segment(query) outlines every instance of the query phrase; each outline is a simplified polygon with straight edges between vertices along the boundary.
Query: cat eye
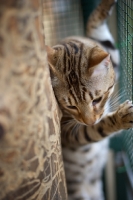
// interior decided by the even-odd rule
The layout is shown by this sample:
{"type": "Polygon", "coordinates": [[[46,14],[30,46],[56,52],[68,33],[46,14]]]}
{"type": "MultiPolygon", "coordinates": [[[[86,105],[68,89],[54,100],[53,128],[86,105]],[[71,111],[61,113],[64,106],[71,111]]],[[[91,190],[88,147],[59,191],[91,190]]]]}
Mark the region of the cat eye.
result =
{"type": "Polygon", "coordinates": [[[67,108],[71,109],[75,110],[73,109],[77,110],[77,107],[75,106],[67,106],[67,108]]]}
{"type": "Polygon", "coordinates": [[[102,97],[100,97],[92,101],[93,106],[94,106],[99,103],[102,99],[102,97]]]}

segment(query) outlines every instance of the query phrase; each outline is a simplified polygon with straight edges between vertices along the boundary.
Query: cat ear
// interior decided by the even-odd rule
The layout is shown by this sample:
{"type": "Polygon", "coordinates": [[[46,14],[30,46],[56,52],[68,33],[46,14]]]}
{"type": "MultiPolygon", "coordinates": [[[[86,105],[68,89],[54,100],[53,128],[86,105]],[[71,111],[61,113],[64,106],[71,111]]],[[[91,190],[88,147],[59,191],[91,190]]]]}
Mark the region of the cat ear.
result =
{"type": "Polygon", "coordinates": [[[57,74],[57,71],[55,67],[56,55],[56,51],[58,50],[53,49],[53,48],[46,45],[45,47],[47,54],[48,62],[50,69],[53,74],[57,74]]]}
{"type": "Polygon", "coordinates": [[[46,47],[48,62],[51,74],[52,77],[56,77],[54,76],[59,77],[57,78],[61,80],[61,76],[59,72],[56,68],[56,61],[58,57],[57,54],[58,56],[58,50],[56,50],[46,45],[45,47],[46,47]]]}
{"type": "Polygon", "coordinates": [[[98,46],[96,46],[93,48],[92,49],[90,53],[89,60],[89,68],[93,67],[97,65],[103,61],[108,55],[108,53],[103,50],[98,46]]]}
{"type": "Polygon", "coordinates": [[[49,59],[50,56],[54,56],[56,50],[51,47],[50,47],[46,45],[45,44],[46,51],[49,59]]]}
{"type": "Polygon", "coordinates": [[[110,54],[108,54],[102,61],[101,63],[106,67],[108,67],[110,63],[110,54]]]}
{"type": "Polygon", "coordinates": [[[110,62],[110,56],[108,53],[106,56],[100,63],[95,66],[91,68],[90,67],[91,76],[102,76],[106,74],[109,68],[110,62]]]}

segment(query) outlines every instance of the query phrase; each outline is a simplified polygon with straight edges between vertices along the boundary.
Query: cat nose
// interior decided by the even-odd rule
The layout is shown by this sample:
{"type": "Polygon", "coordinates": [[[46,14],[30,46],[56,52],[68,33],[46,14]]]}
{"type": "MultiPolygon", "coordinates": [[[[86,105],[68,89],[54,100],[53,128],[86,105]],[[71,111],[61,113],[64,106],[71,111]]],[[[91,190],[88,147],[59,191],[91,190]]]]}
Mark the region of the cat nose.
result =
{"type": "Polygon", "coordinates": [[[86,125],[94,125],[96,121],[95,119],[89,118],[84,118],[83,120],[86,125]]]}

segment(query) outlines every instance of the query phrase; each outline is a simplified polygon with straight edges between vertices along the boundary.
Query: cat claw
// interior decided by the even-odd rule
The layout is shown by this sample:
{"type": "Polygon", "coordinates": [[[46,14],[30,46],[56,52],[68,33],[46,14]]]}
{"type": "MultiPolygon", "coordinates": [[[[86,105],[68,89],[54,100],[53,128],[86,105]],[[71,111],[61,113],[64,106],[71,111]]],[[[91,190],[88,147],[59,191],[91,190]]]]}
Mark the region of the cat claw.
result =
{"type": "Polygon", "coordinates": [[[118,117],[118,122],[122,129],[126,129],[131,128],[133,127],[133,106],[132,101],[128,100],[127,100],[122,104],[120,105],[116,113],[118,117]]]}

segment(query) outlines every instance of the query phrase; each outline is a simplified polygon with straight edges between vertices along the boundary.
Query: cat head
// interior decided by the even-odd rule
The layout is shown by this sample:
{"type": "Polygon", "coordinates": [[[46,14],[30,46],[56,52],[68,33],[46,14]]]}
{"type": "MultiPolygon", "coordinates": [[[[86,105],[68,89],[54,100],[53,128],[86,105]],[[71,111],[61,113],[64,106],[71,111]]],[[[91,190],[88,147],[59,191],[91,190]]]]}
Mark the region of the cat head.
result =
{"type": "Polygon", "coordinates": [[[108,54],[98,46],[90,47],[80,42],[77,43],[73,42],[69,42],[61,45],[54,46],[53,48],[47,46],[46,49],[47,49],[48,61],[50,68],[52,83],[56,98],[60,106],[72,115],[74,119],[75,119],[80,123],[88,125],[92,125],[96,123],[104,114],[105,106],[114,89],[115,75],[112,64],[110,60],[110,55],[108,54]]]}

